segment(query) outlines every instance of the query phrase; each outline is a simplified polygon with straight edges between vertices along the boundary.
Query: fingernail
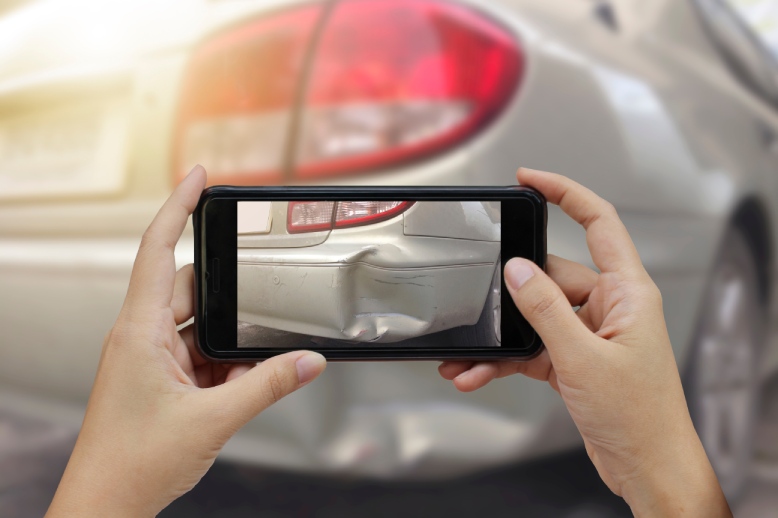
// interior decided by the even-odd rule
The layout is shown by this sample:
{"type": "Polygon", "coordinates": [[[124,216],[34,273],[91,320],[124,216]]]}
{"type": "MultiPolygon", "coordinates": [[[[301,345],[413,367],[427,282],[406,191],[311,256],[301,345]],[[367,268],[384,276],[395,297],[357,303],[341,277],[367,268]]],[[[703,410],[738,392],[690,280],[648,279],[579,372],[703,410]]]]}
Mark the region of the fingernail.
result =
{"type": "Polygon", "coordinates": [[[197,164],[191,169],[186,178],[188,178],[190,177],[197,171],[204,169],[200,164],[197,164]]]}
{"type": "Polygon", "coordinates": [[[298,377],[298,383],[302,385],[314,379],[323,369],[326,362],[325,358],[320,354],[312,352],[308,352],[296,360],[296,366],[298,377]]]}
{"type": "Polygon", "coordinates": [[[515,258],[517,259],[512,259],[506,264],[504,272],[506,284],[513,290],[517,290],[523,286],[527,281],[535,275],[535,271],[527,260],[515,258]]]}
{"type": "Polygon", "coordinates": [[[470,374],[470,370],[468,370],[464,372],[455,377],[452,381],[461,381],[467,378],[470,374]]]}

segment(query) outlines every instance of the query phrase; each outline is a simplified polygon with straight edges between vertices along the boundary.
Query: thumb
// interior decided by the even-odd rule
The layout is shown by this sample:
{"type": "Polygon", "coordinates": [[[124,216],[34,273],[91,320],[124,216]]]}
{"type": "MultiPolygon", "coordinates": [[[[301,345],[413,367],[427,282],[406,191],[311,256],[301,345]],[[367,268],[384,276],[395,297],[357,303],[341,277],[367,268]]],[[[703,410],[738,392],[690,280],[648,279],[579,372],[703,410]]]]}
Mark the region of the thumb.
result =
{"type": "Polygon", "coordinates": [[[220,412],[229,428],[236,431],[273,404],[310,382],[320,375],[326,367],[326,359],[320,354],[308,351],[296,351],[273,357],[255,366],[240,376],[212,389],[214,394],[214,403],[221,408],[220,412]]]}
{"type": "Polygon", "coordinates": [[[583,352],[579,344],[590,336],[591,332],[581,321],[575,313],[566,297],[560,288],[544,271],[531,261],[520,258],[513,258],[506,264],[504,272],[505,283],[514,302],[521,313],[540,336],[553,360],[563,360],[573,354],[579,355],[583,352]]]}

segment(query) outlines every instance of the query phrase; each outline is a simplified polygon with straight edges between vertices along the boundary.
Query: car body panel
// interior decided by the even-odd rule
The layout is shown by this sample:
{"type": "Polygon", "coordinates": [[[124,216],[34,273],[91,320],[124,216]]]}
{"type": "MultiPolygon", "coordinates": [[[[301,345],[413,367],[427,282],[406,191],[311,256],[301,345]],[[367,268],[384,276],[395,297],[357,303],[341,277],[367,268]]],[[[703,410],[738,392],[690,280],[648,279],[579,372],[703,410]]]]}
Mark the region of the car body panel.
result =
{"type": "Polygon", "coordinates": [[[243,221],[243,218],[258,217],[258,214],[242,214],[248,204],[244,202],[238,203],[238,249],[253,248],[290,248],[315,246],[325,242],[330,235],[330,231],[320,231],[295,234],[287,232],[287,214],[288,202],[281,202],[249,202],[249,206],[254,206],[268,204],[269,208],[268,221],[258,222],[260,227],[269,226],[269,231],[257,231],[257,227],[250,227],[256,222],[250,221],[243,221]]]}
{"type": "MultiPolygon", "coordinates": [[[[253,243],[247,246],[239,236],[238,262],[238,320],[278,330],[347,341],[389,343],[418,337],[461,326],[475,325],[481,315],[500,252],[500,213],[486,213],[487,202],[416,202],[403,214],[383,222],[351,228],[333,230],[322,244],[301,248],[268,248],[275,245],[275,236],[255,236],[253,243]],[[407,228],[416,229],[430,235],[407,235],[407,228]]],[[[272,204],[283,209],[287,203],[272,204]]]]}
{"type": "Polygon", "coordinates": [[[436,267],[396,268],[376,267],[363,261],[351,263],[308,266],[271,263],[239,263],[238,320],[283,331],[347,341],[377,343],[393,343],[461,326],[475,325],[483,309],[489,284],[494,272],[494,263],[436,267]],[[471,296],[461,297],[465,289],[471,296]]]}
{"type": "Polygon", "coordinates": [[[501,202],[472,201],[452,202],[428,202],[415,204],[405,215],[403,233],[407,236],[423,236],[467,240],[501,242],[501,202]]]}

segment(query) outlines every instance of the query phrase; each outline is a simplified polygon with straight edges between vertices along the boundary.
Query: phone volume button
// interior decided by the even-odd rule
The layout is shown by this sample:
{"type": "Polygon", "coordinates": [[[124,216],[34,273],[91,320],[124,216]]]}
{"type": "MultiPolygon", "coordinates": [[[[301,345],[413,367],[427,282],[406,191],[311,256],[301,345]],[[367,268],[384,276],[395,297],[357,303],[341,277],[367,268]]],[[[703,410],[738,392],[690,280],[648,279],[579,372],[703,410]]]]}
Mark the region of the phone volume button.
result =
{"type": "Polygon", "coordinates": [[[211,281],[211,285],[213,293],[219,293],[220,289],[220,262],[218,258],[214,258],[212,261],[212,266],[210,274],[211,281]]]}

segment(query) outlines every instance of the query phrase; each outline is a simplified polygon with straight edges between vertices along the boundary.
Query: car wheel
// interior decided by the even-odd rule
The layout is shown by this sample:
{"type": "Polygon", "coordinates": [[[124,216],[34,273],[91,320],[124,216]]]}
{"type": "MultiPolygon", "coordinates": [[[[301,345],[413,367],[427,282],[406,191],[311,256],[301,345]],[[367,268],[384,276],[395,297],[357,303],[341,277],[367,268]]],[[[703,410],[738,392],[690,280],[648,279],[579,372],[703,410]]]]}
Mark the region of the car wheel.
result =
{"type": "Polygon", "coordinates": [[[742,230],[734,226],[726,233],[721,251],[712,273],[703,306],[686,378],[687,399],[694,424],[727,498],[732,500],[738,497],[747,481],[752,455],[758,396],[757,369],[759,354],[762,349],[766,319],[766,308],[760,296],[756,257],[742,230]]]}

